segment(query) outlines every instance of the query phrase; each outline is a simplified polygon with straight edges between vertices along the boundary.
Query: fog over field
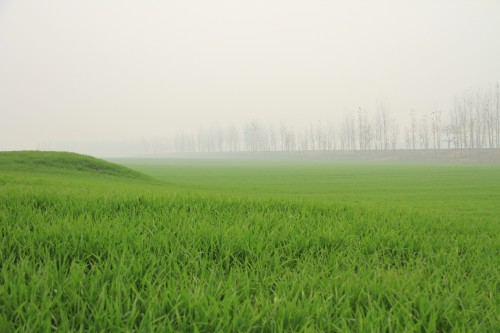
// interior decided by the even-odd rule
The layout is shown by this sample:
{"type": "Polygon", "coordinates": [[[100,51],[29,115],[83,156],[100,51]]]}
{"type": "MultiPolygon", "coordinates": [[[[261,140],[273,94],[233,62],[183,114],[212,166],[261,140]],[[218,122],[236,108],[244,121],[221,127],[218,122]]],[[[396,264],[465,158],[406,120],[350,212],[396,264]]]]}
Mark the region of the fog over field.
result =
{"type": "Polygon", "coordinates": [[[383,1],[213,0],[84,0],[0,0],[0,332],[500,332],[500,15],[500,0],[383,1]]]}
{"type": "Polygon", "coordinates": [[[263,1],[92,1],[4,1],[0,1],[0,150],[40,149],[73,151],[102,156],[144,156],[174,152],[389,149],[452,148],[495,148],[499,143],[498,91],[497,84],[500,79],[500,2],[491,0],[477,1],[263,1]]]}

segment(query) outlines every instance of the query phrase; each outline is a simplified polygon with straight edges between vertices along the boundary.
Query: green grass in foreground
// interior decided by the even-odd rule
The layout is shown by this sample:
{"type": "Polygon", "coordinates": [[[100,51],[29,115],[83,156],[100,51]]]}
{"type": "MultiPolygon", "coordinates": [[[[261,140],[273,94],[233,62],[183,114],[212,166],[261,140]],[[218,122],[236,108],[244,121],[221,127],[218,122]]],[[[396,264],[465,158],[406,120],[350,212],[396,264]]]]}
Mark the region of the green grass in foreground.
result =
{"type": "MultiPolygon", "coordinates": [[[[46,158],[33,151],[22,160],[0,152],[0,332],[21,331],[253,331],[257,332],[280,331],[440,331],[498,332],[500,328],[500,204],[500,166],[480,166],[350,165],[329,163],[267,162],[161,161],[130,165],[159,181],[119,167],[123,174],[98,172],[97,166],[63,168],[60,163],[46,162],[43,168],[25,160],[46,158]]],[[[49,160],[61,157],[56,154],[47,154],[49,160]]]]}

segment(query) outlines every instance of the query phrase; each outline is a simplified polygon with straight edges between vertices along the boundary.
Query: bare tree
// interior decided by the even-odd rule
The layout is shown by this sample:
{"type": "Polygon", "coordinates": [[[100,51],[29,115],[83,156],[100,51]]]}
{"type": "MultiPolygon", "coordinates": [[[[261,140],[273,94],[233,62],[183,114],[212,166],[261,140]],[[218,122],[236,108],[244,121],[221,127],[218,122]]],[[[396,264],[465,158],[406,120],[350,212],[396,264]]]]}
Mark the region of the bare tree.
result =
{"type": "Polygon", "coordinates": [[[410,113],[411,119],[411,136],[412,148],[415,149],[416,149],[416,141],[417,123],[415,111],[413,108],[410,113]]]}
{"type": "Polygon", "coordinates": [[[237,127],[233,125],[230,125],[226,130],[227,147],[227,151],[234,152],[239,151],[240,149],[239,136],[239,132],[237,127]]]}
{"type": "Polygon", "coordinates": [[[399,126],[396,120],[395,119],[391,119],[390,133],[391,143],[391,147],[394,151],[396,149],[398,140],[399,132],[399,126]]]}
{"type": "Polygon", "coordinates": [[[431,113],[431,127],[433,142],[433,148],[436,149],[440,149],[441,137],[442,128],[441,127],[441,111],[436,109],[436,110],[431,113]]]}
{"type": "Polygon", "coordinates": [[[285,151],[286,143],[287,129],[283,121],[281,121],[280,124],[280,135],[281,151],[285,151]]]}
{"type": "Polygon", "coordinates": [[[360,150],[371,150],[371,138],[372,134],[371,131],[371,127],[366,110],[359,108],[358,113],[358,141],[360,150]]]}
{"type": "Polygon", "coordinates": [[[408,127],[405,127],[405,139],[406,149],[411,149],[412,145],[412,139],[410,133],[410,131],[408,127]]]}
{"type": "Polygon", "coordinates": [[[341,150],[356,150],[356,131],[355,122],[354,118],[352,114],[346,113],[343,118],[340,129],[339,137],[341,145],[341,150]]]}
{"type": "Polygon", "coordinates": [[[375,149],[383,149],[383,143],[384,129],[382,112],[383,108],[383,104],[377,102],[377,106],[375,116],[375,149]]]}
{"type": "Polygon", "coordinates": [[[496,120],[495,124],[496,130],[496,148],[500,148],[500,119],[499,110],[500,96],[500,92],[499,94],[500,88],[499,83],[497,83],[496,88],[496,120]]]}
{"type": "Polygon", "coordinates": [[[423,149],[428,149],[429,147],[429,125],[428,118],[426,114],[425,113],[422,117],[420,124],[419,130],[420,146],[423,149]]]}
{"type": "Polygon", "coordinates": [[[450,110],[450,114],[449,116],[450,120],[449,129],[451,133],[453,145],[454,148],[463,148],[463,141],[462,128],[460,119],[460,110],[458,98],[454,98],[454,107],[450,110]]]}
{"type": "Polygon", "coordinates": [[[464,98],[458,106],[457,113],[458,111],[459,118],[459,122],[461,138],[461,148],[468,148],[470,144],[469,140],[468,139],[468,116],[465,98],[464,98]]]}
{"type": "Polygon", "coordinates": [[[337,148],[335,136],[336,131],[333,123],[328,123],[327,130],[327,136],[328,146],[328,150],[336,150],[337,148]]]}

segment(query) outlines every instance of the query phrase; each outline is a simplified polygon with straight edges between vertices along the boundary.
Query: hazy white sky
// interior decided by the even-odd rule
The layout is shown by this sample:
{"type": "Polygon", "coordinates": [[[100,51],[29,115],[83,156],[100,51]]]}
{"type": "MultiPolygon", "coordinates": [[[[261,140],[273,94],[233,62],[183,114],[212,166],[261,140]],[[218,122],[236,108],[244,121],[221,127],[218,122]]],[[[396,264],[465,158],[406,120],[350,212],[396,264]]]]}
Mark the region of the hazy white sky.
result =
{"type": "Polygon", "coordinates": [[[377,100],[384,100],[392,113],[403,119],[412,107],[422,114],[438,107],[446,111],[454,95],[466,89],[490,85],[500,80],[500,0],[368,1],[269,0],[261,1],[213,1],[51,0],[0,0],[0,150],[33,149],[43,142],[72,141],[77,142],[164,137],[175,131],[214,124],[239,123],[253,118],[275,122],[284,119],[292,123],[313,120],[329,120],[361,107],[373,110],[377,100]]]}

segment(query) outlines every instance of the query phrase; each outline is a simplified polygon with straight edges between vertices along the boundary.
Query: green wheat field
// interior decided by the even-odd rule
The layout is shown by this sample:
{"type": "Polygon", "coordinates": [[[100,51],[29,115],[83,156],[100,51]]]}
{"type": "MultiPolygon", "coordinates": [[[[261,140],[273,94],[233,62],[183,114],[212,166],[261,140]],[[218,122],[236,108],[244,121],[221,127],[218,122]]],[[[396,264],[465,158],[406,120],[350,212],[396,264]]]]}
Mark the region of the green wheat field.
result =
{"type": "Polygon", "coordinates": [[[326,161],[218,159],[126,159],[110,162],[70,153],[26,152],[2,152],[0,158],[0,332],[170,332],[273,332],[277,331],[326,332],[500,332],[500,165],[345,163],[326,161]]]}

